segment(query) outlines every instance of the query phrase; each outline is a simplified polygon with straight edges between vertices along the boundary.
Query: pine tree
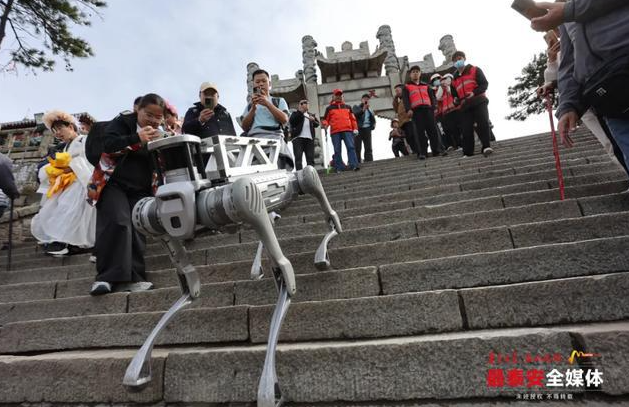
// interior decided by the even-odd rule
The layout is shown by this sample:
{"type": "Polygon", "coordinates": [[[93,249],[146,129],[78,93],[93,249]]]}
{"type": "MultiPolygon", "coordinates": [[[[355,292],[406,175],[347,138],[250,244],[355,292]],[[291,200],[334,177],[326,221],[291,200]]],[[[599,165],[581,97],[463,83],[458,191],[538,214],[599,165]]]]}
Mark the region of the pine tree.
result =
{"type": "MultiPolygon", "coordinates": [[[[547,54],[544,52],[534,56],[532,61],[525,66],[522,71],[522,76],[516,78],[517,83],[508,89],[508,101],[511,108],[516,110],[505,117],[509,120],[518,120],[523,121],[531,115],[539,114],[546,111],[546,106],[544,101],[536,94],[536,90],[544,84],[544,74],[547,64],[547,54]]],[[[556,108],[556,98],[554,103],[556,108]]]]}
{"type": "Polygon", "coordinates": [[[106,7],[106,2],[101,0],[0,0],[0,52],[0,71],[14,69],[18,66],[23,66],[34,72],[39,69],[46,71],[51,71],[55,68],[56,58],[61,58],[65,63],[65,69],[71,71],[72,67],[70,62],[71,58],[87,58],[94,55],[93,51],[88,42],[83,39],[72,34],[70,29],[76,26],[91,26],[91,17],[100,16],[99,9],[106,7]]]}

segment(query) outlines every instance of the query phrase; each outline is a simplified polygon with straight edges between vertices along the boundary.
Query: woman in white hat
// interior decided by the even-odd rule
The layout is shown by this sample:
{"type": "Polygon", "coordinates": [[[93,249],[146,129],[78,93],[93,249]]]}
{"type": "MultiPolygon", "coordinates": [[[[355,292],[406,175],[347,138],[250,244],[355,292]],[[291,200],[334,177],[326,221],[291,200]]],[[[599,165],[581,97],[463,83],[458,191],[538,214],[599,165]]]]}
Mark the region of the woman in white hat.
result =
{"type": "Polygon", "coordinates": [[[62,150],[48,158],[49,163],[42,167],[39,172],[40,186],[38,192],[43,193],[40,212],[31,220],[31,234],[41,243],[46,244],[46,253],[57,256],[71,254],[94,246],[95,239],[96,211],[86,200],[87,185],[93,172],[93,167],[85,157],[85,135],[79,135],[77,125],[73,116],[63,111],[55,110],[46,113],[43,118],[44,123],[57,139],[61,140],[65,145],[62,150]]]}

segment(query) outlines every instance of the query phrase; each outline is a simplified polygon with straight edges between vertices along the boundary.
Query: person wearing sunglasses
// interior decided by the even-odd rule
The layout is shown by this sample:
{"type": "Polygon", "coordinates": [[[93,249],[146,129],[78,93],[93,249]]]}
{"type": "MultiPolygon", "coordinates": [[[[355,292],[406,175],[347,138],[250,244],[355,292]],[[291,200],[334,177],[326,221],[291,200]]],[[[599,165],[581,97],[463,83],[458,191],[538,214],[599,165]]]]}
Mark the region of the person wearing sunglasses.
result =
{"type": "Polygon", "coordinates": [[[315,128],[320,127],[320,122],[314,114],[308,112],[309,106],[308,100],[301,100],[297,110],[292,113],[289,119],[296,169],[301,171],[302,167],[302,157],[305,153],[307,165],[314,166],[314,146],[315,128]]]}

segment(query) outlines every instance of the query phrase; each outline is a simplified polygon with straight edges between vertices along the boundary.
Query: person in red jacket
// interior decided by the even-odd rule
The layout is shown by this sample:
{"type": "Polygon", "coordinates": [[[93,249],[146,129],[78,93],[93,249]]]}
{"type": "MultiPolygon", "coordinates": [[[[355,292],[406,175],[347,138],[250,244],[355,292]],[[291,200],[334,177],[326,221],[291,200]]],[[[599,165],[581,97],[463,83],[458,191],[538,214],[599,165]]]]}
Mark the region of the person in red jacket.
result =
{"type": "Polygon", "coordinates": [[[409,117],[411,117],[415,127],[419,145],[418,158],[421,160],[426,159],[429,139],[431,149],[433,156],[447,155],[447,153],[441,151],[435,120],[435,110],[437,107],[437,102],[432,87],[421,81],[421,68],[417,65],[410,67],[410,81],[404,86],[402,98],[409,117]]]}
{"type": "Polygon", "coordinates": [[[463,51],[458,51],[453,54],[452,60],[457,70],[454,75],[453,84],[461,102],[460,115],[462,134],[463,153],[466,157],[474,155],[474,126],[476,123],[476,130],[482,145],[481,153],[485,156],[489,156],[494,151],[490,146],[490,136],[491,132],[488,109],[488,100],[485,94],[488,87],[488,83],[485,76],[480,68],[466,63],[466,55],[463,51]]]}
{"type": "Polygon", "coordinates": [[[352,111],[352,107],[344,103],[343,91],[340,89],[334,89],[332,102],[326,109],[322,122],[323,127],[327,129],[329,126],[334,150],[334,166],[337,172],[341,172],[344,168],[342,160],[342,150],[341,141],[344,142],[347,150],[349,166],[354,171],[359,170],[357,157],[354,144],[354,135],[358,135],[358,129],[356,119],[352,111]]]}

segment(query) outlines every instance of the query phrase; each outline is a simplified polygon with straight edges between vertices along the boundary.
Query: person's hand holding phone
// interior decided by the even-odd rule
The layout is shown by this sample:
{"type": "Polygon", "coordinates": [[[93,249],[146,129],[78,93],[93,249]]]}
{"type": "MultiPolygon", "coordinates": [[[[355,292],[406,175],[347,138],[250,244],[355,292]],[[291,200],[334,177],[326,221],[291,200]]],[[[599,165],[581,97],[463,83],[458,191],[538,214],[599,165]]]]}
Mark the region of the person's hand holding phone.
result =
{"type": "Polygon", "coordinates": [[[215,110],[206,108],[207,109],[203,109],[200,113],[199,120],[201,123],[202,124],[204,124],[213,117],[214,113],[214,111],[215,110]]]}
{"type": "Polygon", "coordinates": [[[537,31],[544,32],[552,30],[564,23],[564,13],[565,3],[561,2],[557,3],[544,2],[536,3],[537,7],[547,10],[547,14],[543,16],[534,18],[531,21],[531,27],[537,31]]]}
{"type": "Polygon", "coordinates": [[[138,133],[138,135],[142,143],[147,143],[151,141],[160,137],[160,134],[157,129],[154,128],[150,126],[144,126],[138,133]]]}

